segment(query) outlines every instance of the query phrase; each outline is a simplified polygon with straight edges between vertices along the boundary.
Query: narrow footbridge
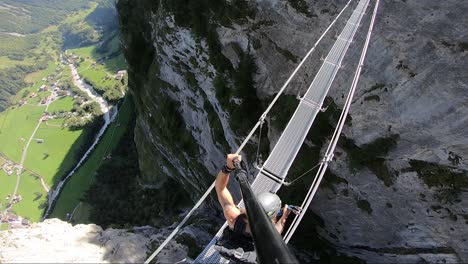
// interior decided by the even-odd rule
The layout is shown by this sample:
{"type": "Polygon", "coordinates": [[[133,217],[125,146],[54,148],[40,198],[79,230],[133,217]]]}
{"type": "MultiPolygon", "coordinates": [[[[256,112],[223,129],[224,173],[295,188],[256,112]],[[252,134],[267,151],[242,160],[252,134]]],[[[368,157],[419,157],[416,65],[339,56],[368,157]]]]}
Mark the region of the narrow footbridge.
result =
{"type": "MultiPolygon", "coordinates": [[[[293,115],[267,159],[259,170],[251,187],[255,193],[268,192],[268,191],[276,193],[283,185],[287,184],[286,177],[317,115],[322,108],[325,99],[334,80],[342,65],[343,60],[366,13],[371,1],[367,0],[358,0],[345,25],[328,54],[323,61],[322,65],[305,93],[302,97],[293,115]]],[[[326,152],[318,166],[317,172],[301,207],[307,209],[317,190],[329,163],[333,160],[333,153],[344,125],[360,76],[378,9],[379,0],[376,0],[368,28],[367,35],[348,95],[339,120],[326,152]]],[[[263,123],[272,108],[296,74],[315,49],[318,44],[354,0],[350,0],[332,22],[305,56],[290,76],[237,151],[238,154],[263,123]]],[[[211,263],[228,262],[213,248],[221,236],[228,223],[225,223],[206,247],[195,260],[196,263],[211,263]]],[[[193,208],[169,236],[147,260],[146,264],[150,262],[174,236],[206,198],[214,188],[214,182],[193,208]]],[[[283,238],[288,243],[307,210],[303,210],[296,216],[283,238]]]]}

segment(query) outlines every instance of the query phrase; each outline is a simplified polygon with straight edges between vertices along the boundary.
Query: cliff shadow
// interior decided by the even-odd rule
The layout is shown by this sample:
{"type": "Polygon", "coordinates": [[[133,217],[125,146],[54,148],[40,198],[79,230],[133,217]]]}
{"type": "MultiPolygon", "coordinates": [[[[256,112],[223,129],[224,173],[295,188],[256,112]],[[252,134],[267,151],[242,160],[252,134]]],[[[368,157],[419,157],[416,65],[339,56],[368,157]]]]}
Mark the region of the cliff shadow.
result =
{"type": "MultiPolygon", "coordinates": [[[[78,163],[92,145],[95,140],[97,135],[99,131],[102,127],[104,123],[102,115],[89,125],[85,127],[83,132],[73,143],[69,148],[67,153],[63,159],[56,172],[52,178],[52,184],[51,189],[57,189],[59,183],[67,177],[75,168],[78,163]]],[[[66,214],[71,212],[65,212],[62,214],[56,214],[52,217],[57,217],[63,220],[66,220],[66,214]]],[[[75,174],[87,161],[92,154],[93,150],[82,162],[80,167],[75,171],[75,174]]],[[[73,189],[74,192],[79,192],[79,189],[73,189]]],[[[67,179],[64,186],[65,187],[68,181],[67,179]]],[[[62,129],[68,129],[67,127],[62,129]]],[[[55,206],[53,204],[53,209],[55,206]]],[[[54,209],[52,212],[56,210],[54,209]]]]}

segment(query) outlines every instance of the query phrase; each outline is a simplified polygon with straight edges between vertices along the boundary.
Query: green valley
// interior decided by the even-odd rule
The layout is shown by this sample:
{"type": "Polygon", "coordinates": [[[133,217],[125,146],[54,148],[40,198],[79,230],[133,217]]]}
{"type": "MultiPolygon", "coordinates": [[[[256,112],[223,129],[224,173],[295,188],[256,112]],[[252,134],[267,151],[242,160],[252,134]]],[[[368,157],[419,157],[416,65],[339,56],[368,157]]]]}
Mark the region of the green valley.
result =
{"type": "Polygon", "coordinates": [[[56,0],[20,1],[0,0],[0,227],[22,225],[39,221],[50,206],[51,195],[65,177],[74,172],[57,197],[56,208],[52,214],[63,219],[78,205],[81,197],[91,183],[95,172],[103,160],[121,136],[127,130],[132,104],[123,99],[127,90],[126,64],[121,53],[116,15],[112,0],[87,1],[83,0],[56,0]],[[88,151],[92,145],[94,150],[88,151]]]}

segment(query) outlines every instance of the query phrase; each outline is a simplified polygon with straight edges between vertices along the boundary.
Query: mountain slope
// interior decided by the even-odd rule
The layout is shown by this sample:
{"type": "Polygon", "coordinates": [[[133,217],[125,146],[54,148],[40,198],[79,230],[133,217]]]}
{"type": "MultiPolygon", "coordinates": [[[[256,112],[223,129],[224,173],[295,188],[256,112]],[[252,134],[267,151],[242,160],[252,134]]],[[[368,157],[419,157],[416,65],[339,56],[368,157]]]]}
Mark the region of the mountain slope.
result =
{"type": "MultiPolygon", "coordinates": [[[[459,231],[466,228],[468,193],[467,177],[468,139],[465,129],[468,124],[466,57],[467,53],[466,29],[468,5],[463,1],[414,1],[382,2],[362,77],[340,145],[323,185],[310,209],[315,213],[308,215],[292,244],[308,251],[317,251],[323,261],[343,254],[351,255],[370,262],[468,261],[466,233],[459,231]]],[[[204,191],[223,162],[224,153],[234,151],[264,108],[301,58],[344,5],[346,1],[213,1],[138,1],[119,0],[118,5],[126,57],[129,64],[129,82],[136,102],[138,115],[135,134],[143,180],[155,188],[162,188],[169,177],[175,180],[195,199],[204,191]]],[[[369,14],[364,21],[327,99],[328,111],[319,116],[289,175],[292,179],[317,163],[335,124],[353,75],[369,21],[369,14]]],[[[283,129],[288,115],[296,108],[295,96],[304,92],[343,25],[343,18],[317,49],[310,61],[288,89],[282,103],[267,119],[262,155],[267,154],[283,129]]],[[[298,203],[312,179],[306,178],[302,183],[280,192],[285,202],[298,203]]],[[[245,149],[244,156],[252,166],[256,149],[255,141],[245,149]]]]}

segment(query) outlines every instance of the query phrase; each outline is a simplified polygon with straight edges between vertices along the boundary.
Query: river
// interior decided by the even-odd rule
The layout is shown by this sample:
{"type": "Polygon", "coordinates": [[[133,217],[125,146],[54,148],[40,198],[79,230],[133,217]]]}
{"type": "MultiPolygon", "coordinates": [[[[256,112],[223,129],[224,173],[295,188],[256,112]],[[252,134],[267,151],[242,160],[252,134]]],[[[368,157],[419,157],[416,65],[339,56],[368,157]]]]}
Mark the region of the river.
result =
{"type": "Polygon", "coordinates": [[[48,206],[46,211],[42,219],[46,219],[50,214],[54,204],[66,182],[69,180],[80,167],[91,153],[99,142],[110,123],[115,120],[116,115],[117,117],[118,110],[116,106],[112,106],[94,90],[94,88],[82,80],[76,68],[73,64],[68,64],[71,69],[73,82],[79,89],[88,94],[91,99],[99,104],[104,118],[104,124],[99,131],[93,143],[86,152],[70,173],[66,177],[60,181],[55,189],[51,189],[48,195],[48,206]]]}

